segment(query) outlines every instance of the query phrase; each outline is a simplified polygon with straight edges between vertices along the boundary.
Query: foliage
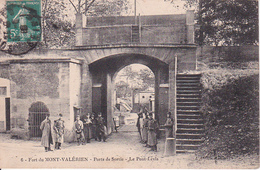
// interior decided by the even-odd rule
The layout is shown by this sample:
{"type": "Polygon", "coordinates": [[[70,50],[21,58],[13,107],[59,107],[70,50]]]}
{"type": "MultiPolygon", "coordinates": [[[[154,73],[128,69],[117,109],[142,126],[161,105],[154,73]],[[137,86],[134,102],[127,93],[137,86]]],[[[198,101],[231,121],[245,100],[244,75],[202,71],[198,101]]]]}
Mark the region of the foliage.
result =
{"type": "MultiPolygon", "coordinates": [[[[235,45],[254,44],[258,44],[258,0],[195,0],[186,0],[186,7],[196,6],[197,11],[198,15],[198,23],[200,26],[200,30],[197,31],[196,38],[197,42],[201,45],[203,44],[220,46],[218,45],[235,45]]],[[[170,0],[174,3],[176,0],[170,0]]]]}
{"type": "Polygon", "coordinates": [[[122,70],[122,74],[119,75],[119,77],[121,81],[117,82],[116,85],[117,97],[127,97],[131,96],[132,90],[136,90],[143,91],[147,90],[149,88],[153,88],[154,86],[154,82],[155,80],[153,72],[149,69],[148,68],[140,69],[140,71],[134,71],[132,68],[132,66],[128,66],[123,69],[122,70]]]}
{"type": "Polygon", "coordinates": [[[202,95],[202,108],[201,110],[204,115],[205,123],[206,138],[205,141],[201,147],[197,152],[197,156],[200,157],[225,159],[237,155],[258,153],[259,149],[259,119],[258,121],[259,113],[259,77],[258,73],[250,72],[252,73],[242,74],[242,72],[235,72],[229,73],[225,70],[226,75],[219,75],[219,72],[212,74],[204,73],[202,77],[202,82],[204,89],[202,95]],[[217,155],[213,154],[215,149],[217,151],[217,155]]]}
{"type": "Polygon", "coordinates": [[[69,0],[70,3],[74,8],[76,12],[76,13],[80,13],[84,14],[88,16],[94,16],[113,15],[122,15],[120,14],[128,9],[128,0],[82,0],[69,0]]]}

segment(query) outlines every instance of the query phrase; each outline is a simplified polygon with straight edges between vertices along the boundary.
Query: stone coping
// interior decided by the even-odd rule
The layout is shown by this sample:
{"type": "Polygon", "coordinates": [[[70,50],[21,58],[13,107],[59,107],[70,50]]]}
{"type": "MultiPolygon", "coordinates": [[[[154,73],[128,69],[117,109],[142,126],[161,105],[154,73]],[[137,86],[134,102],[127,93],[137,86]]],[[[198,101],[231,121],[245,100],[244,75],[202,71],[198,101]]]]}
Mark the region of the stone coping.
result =
{"type": "Polygon", "coordinates": [[[7,64],[26,63],[69,63],[82,64],[82,62],[81,60],[65,57],[37,57],[35,58],[1,58],[0,61],[0,65],[7,64]]]}

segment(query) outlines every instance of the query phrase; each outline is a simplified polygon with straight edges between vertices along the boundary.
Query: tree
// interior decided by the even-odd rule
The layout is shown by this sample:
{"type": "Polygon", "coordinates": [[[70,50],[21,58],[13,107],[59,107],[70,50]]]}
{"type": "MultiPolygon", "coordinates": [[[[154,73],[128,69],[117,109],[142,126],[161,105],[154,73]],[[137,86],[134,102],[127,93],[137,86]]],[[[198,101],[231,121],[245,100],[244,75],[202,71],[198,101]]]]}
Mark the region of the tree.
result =
{"type": "MultiPolygon", "coordinates": [[[[196,41],[201,45],[205,44],[218,46],[223,45],[225,46],[230,45],[237,46],[235,45],[254,44],[258,44],[258,0],[195,0],[186,0],[186,7],[195,6],[197,14],[200,27],[200,31],[196,35],[196,41]]],[[[170,0],[174,3],[176,0],[170,0]]]]}

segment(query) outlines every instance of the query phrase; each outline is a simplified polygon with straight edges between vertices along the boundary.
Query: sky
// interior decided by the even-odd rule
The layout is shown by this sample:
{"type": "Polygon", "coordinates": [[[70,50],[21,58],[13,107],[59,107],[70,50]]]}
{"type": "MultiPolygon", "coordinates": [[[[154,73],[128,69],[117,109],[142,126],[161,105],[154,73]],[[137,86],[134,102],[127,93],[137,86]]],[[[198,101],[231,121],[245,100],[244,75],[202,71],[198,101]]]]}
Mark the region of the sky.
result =
{"type": "MultiPolygon", "coordinates": [[[[174,6],[170,1],[164,0],[136,0],[137,16],[140,12],[140,15],[154,15],[173,14],[182,14],[186,12],[183,8],[184,2],[186,1],[182,0],[173,0],[175,1],[175,5],[177,5],[180,7],[178,8],[174,8],[174,6]]],[[[132,7],[132,16],[134,13],[134,0],[129,0],[129,2],[132,7]]]]}

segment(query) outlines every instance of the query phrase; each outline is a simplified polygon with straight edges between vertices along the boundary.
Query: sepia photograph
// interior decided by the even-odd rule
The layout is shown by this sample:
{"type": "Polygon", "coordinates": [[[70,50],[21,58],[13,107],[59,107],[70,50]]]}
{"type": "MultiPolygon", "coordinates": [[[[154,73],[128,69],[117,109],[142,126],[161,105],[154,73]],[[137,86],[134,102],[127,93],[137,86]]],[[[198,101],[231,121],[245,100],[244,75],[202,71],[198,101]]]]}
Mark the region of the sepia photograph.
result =
{"type": "Polygon", "coordinates": [[[259,169],[259,17],[258,0],[0,0],[0,168],[55,169],[203,169],[259,169]]]}

